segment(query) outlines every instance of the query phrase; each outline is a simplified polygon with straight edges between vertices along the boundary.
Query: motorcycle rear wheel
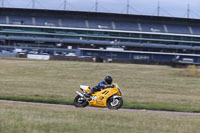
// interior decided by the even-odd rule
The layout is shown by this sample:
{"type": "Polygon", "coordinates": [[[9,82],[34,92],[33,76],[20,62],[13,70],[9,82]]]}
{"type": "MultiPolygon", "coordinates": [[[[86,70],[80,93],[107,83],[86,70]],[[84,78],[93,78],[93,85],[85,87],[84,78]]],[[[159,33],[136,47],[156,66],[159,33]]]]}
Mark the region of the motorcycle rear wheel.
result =
{"type": "Polygon", "coordinates": [[[88,106],[88,101],[84,98],[78,95],[77,95],[74,100],[74,106],[77,107],[84,107],[88,106]]]}
{"type": "Polygon", "coordinates": [[[113,97],[110,97],[107,102],[107,107],[110,109],[119,109],[123,104],[123,99],[120,97],[114,98],[113,100],[113,97]]]}

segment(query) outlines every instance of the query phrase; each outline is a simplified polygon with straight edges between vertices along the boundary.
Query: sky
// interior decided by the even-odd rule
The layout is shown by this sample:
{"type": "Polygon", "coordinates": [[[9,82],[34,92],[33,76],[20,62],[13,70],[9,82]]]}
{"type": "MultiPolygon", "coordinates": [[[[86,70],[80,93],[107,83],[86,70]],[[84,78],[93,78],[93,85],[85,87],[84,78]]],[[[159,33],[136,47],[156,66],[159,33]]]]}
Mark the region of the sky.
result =
{"type": "MultiPolygon", "coordinates": [[[[189,17],[192,18],[196,18],[200,19],[200,0],[66,0],[66,10],[90,11],[95,11],[97,7],[97,12],[102,12],[123,13],[127,13],[127,1],[129,1],[129,8],[128,13],[130,14],[151,15],[168,16],[173,17],[188,17],[187,12],[188,8],[190,10],[189,13],[189,17]],[[95,6],[96,1],[98,2],[97,6],[95,6]],[[160,8],[158,9],[158,4],[160,8]]],[[[33,6],[33,1],[35,1],[34,8],[45,9],[64,10],[64,6],[65,0],[0,0],[0,5],[4,7],[23,8],[32,8],[33,6]]]]}

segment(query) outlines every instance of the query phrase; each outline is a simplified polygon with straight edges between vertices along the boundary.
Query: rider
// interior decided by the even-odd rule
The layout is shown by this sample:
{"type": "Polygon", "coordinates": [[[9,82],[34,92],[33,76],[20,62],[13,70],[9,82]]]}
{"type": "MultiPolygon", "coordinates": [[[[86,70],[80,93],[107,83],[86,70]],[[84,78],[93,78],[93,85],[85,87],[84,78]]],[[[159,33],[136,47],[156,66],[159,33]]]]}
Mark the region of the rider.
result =
{"type": "Polygon", "coordinates": [[[92,94],[97,91],[101,91],[103,89],[108,88],[112,86],[112,77],[110,76],[106,76],[103,81],[99,82],[98,85],[97,85],[91,89],[88,93],[85,94],[86,97],[88,97],[92,94]]]}

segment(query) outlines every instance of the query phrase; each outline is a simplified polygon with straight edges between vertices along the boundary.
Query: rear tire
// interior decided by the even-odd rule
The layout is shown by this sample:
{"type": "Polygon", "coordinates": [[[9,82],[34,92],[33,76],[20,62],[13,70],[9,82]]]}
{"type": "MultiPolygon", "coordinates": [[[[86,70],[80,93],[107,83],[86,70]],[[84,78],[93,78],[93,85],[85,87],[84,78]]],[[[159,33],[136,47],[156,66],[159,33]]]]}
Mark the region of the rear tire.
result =
{"type": "Polygon", "coordinates": [[[123,104],[123,99],[121,97],[117,97],[113,99],[113,97],[110,97],[107,102],[107,107],[110,109],[119,109],[123,104]]]}
{"type": "Polygon", "coordinates": [[[86,107],[88,105],[88,101],[84,98],[78,95],[77,95],[74,100],[74,106],[77,107],[86,107]]]}

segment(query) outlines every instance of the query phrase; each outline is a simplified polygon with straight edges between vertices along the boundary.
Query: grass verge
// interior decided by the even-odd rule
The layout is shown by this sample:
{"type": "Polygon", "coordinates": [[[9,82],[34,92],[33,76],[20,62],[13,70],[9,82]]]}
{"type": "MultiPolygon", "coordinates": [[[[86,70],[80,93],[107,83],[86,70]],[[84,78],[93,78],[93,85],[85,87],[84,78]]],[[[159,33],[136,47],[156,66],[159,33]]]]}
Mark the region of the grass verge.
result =
{"type": "Polygon", "coordinates": [[[200,129],[199,122],[200,124],[200,115],[175,114],[157,113],[153,113],[142,111],[132,112],[123,110],[113,110],[91,109],[85,108],[85,109],[70,107],[55,106],[43,105],[33,105],[21,103],[10,103],[2,102],[0,110],[0,133],[57,133],[77,133],[81,132],[90,133],[125,133],[134,133],[132,132],[141,133],[197,133],[200,129]]]}
{"type": "Polygon", "coordinates": [[[200,80],[198,76],[189,76],[181,73],[188,69],[175,69],[167,66],[145,65],[126,64],[98,63],[77,62],[59,61],[46,61],[28,60],[24,59],[22,60],[14,59],[10,60],[6,59],[0,59],[0,99],[37,102],[65,104],[72,104],[75,96],[76,96],[75,91],[79,89],[80,84],[94,86],[106,76],[104,75],[110,75],[114,78],[114,82],[118,83],[118,84],[122,90],[124,103],[123,108],[131,108],[159,110],[181,111],[200,112],[200,88],[199,90],[200,80]]]}
{"type": "Polygon", "coordinates": [[[17,101],[32,102],[43,103],[56,104],[60,104],[73,105],[73,101],[68,101],[61,99],[47,98],[43,98],[37,97],[39,98],[34,97],[18,96],[0,96],[0,100],[6,100],[17,101]]]}
{"type": "Polygon", "coordinates": [[[163,104],[155,103],[130,103],[125,102],[123,106],[123,108],[134,109],[139,109],[154,110],[170,111],[183,112],[194,112],[199,113],[200,111],[200,109],[198,108],[192,108],[180,106],[167,105],[163,104]]]}

